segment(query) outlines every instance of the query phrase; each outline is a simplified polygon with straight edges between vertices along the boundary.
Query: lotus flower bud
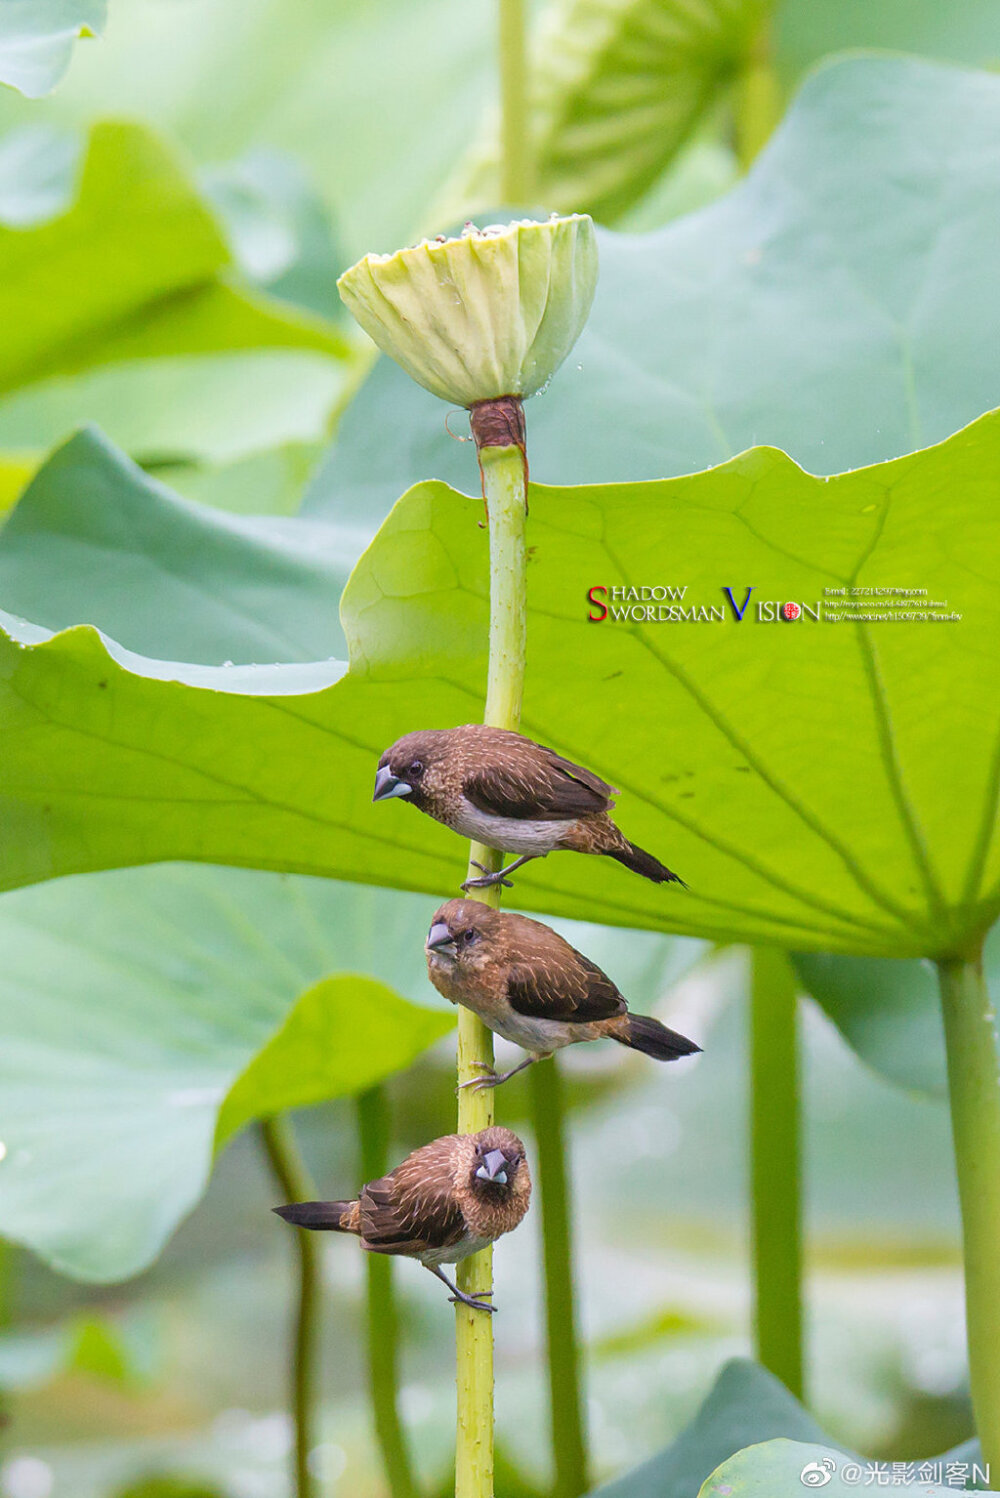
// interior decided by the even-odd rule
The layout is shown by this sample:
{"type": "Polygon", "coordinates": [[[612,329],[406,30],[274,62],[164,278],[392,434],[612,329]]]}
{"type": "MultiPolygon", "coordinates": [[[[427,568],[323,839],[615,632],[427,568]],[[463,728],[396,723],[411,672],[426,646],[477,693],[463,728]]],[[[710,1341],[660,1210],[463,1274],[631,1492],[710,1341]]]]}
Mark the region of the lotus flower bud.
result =
{"type": "Polygon", "coordinates": [[[363,330],[418,383],[448,403],[468,407],[507,396],[525,399],[544,388],[574,346],[590,311],[597,281],[597,248],[591,217],[576,214],[540,222],[525,220],[478,230],[470,224],[460,237],[429,240],[390,255],[369,254],[343,274],[338,282],[341,297],[363,330]]]}

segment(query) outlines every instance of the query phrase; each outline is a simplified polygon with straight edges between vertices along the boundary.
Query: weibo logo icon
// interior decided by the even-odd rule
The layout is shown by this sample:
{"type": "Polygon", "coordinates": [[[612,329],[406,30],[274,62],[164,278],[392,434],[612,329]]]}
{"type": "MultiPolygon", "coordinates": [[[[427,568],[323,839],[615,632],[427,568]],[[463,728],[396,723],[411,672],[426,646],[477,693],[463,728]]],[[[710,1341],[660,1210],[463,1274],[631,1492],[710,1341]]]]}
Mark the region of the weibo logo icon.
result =
{"type": "Polygon", "coordinates": [[[817,1488],[823,1487],[829,1483],[836,1471],[836,1463],[831,1457],[826,1457],[820,1462],[812,1462],[805,1465],[800,1474],[800,1481],[804,1487],[817,1488]]]}

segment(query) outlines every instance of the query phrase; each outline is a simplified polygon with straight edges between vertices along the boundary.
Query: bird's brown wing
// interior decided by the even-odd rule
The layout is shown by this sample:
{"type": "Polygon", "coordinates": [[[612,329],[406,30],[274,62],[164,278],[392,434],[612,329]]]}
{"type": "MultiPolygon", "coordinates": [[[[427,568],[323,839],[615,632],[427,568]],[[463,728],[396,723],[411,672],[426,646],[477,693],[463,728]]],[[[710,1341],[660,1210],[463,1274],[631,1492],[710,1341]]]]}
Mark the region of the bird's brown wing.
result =
{"type": "Polygon", "coordinates": [[[526,739],[499,747],[488,763],[471,766],[463,781],[464,794],[478,809],[492,815],[525,820],[572,820],[582,815],[602,812],[609,808],[614,789],[594,773],[563,758],[550,749],[526,739]]]}
{"type": "Polygon", "coordinates": [[[534,958],[529,962],[513,962],[509,972],[507,996],[514,1011],[527,1017],[581,1023],[605,1019],[627,1012],[627,1005],[615,984],[594,964],[570,947],[571,959],[556,955],[551,958],[534,958]]]}
{"type": "Polygon", "coordinates": [[[454,1197],[452,1181],[452,1162],[447,1150],[424,1147],[387,1175],[366,1185],[360,1196],[360,1227],[363,1243],[373,1250],[386,1253],[417,1255],[426,1250],[443,1248],[458,1242],[467,1231],[464,1216],[454,1197]]]}

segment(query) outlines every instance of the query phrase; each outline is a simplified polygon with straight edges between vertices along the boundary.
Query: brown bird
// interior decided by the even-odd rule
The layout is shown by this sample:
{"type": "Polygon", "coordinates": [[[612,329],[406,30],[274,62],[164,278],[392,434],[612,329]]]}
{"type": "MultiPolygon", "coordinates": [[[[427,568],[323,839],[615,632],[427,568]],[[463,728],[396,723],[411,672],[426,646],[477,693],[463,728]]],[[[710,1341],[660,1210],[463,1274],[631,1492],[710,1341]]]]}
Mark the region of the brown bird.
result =
{"type": "Polygon", "coordinates": [[[519,857],[504,869],[467,880],[461,888],[485,888],[498,883],[511,887],[508,875],[529,861],[559,849],[607,855],[654,883],[684,882],[656,858],[629,841],[608,815],[616,789],[594,774],[520,734],[481,725],[468,725],[452,729],[416,731],[398,740],[380,757],[373,801],[400,797],[465,837],[519,857]]]}
{"type": "Polygon", "coordinates": [[[524,1148],[518,1137],[506,1128],[492,1127],[473,1135],[445,1135],[418,1149],[385,1176],[364,1186],[357,1200],[299,1203],[273,1208],[285,1220],[303,1228],[349,1233],[359,1236],[364,1250],[418,1259],[452,1291],[450,1299],[490,1313],[497,1308],[482,1302],[492,1291],[468,1296],[449,1280],[441,1268],[477,1252],[519,1225],[529,1208],[531,1180],[524,1148]]]}
{"type": "Polygon", "coordinates": [[[564,1046],[605,1037],[665,1062],[697,1052],[702,1048],[650,1017],[630,1014],[625,999],[610,978],[548,926],[520,915],[494,910],[478,901],[455,899],[444,904],[434,916],[425,946],[430,979],[443,996],[474,1011],[490,1029],[532,1053],[511,1071],[499,1076],[494,1072],[462,1086],[493,1087],[564,1046]]]}

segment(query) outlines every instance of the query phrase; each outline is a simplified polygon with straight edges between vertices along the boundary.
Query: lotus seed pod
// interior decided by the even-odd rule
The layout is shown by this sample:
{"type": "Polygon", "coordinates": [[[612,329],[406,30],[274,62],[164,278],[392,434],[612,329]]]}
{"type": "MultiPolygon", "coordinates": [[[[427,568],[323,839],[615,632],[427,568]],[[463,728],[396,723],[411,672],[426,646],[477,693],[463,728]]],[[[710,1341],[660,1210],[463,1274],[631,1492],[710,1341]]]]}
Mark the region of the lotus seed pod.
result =
{"type": "Polygon", "coordinates": [[[363,330],[418,383],[448,403],[468,407],[503,396],[527,398],[544,387],[572,349],[590,312],[597,280],[597,246],[591,217],[576,214],[540,222],[526,220],[479,230],[470,225],[460,237],[429,240],[390,255],[368,255],[343,274],[337,282],[341,297],[363,330]]]}

